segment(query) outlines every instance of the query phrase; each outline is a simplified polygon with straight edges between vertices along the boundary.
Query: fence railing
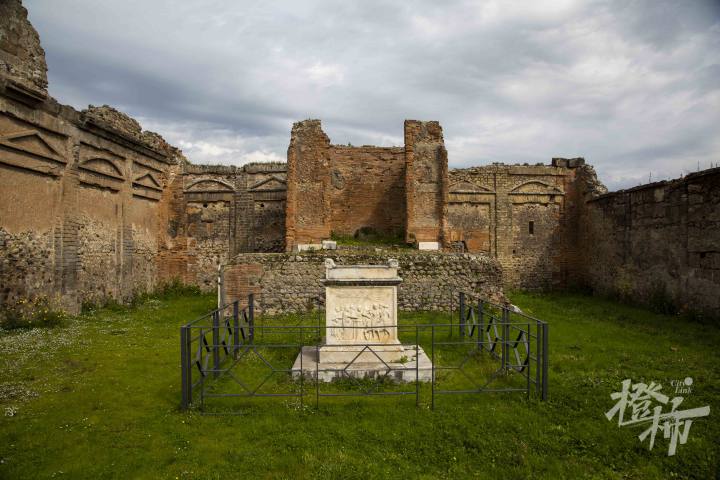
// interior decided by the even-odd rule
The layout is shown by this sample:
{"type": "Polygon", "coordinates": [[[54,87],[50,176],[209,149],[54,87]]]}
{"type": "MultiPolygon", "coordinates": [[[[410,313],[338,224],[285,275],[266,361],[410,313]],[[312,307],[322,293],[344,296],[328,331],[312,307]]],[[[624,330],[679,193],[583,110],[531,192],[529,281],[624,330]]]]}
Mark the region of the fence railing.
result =
{"type": "Polygon", "coordinates": [[[180,330],[182,409],[187,408],[193,401],[194,394],[198,387],[202,388],[208,373],[217,378],[222,372],[222,365],[230,358],[236,359],[243,345],[252,344],[255,335],[254,316],[254,298],[250,293],[246,306],[241,309],[238,300],[211,311],[200,317],[182,326],[180,330]],[[198,379],[194,381],[194,372],[198,374],[198,379]]]}
{"type": "MultiPolygon", "coordinates": [[[[317,407],[323,397],[414,395],[417,405],[425,395],[434,409],[438,395],[498,392],[522,392],[546,400],[548,392],[548,323],[503,305],[495,304],[470,293],[458,292],[453,296],[457,301],[446,322],[437,322],[435,317],[408,322],[399,321],[396,332],[404,350],[390,359],[387,353],[387,344],[373,341],[372,334],[365,342],[334,345],[346,355],[339,365],[320,362],[325,328],[323,312],[315,312],[313,316],[293,318],[293,322],[281,317],[256,318],[253,295],[249,296],[244,308],[236,301],[212,311],[181,327],[182,409],[197,402],[203,411],[207,402],[226,401],[239,397],[297,397],[300,403],[313,400],[317,407]],[[376,364],[369,370],[364,366],[368,362],[376,364]]],[[[357,336],[383,330],[373,325],[332,326],[335,336],[340,328],[348,333],[337,338],[366,338],[357,336]]]]}
{"type": "Polygon", "coordinates": [[[459,333],[461,338],[475,338],[479,348],[489,353],[500,361],[502,370],[512,369],[524,375],[528,383],[528,391],[532,385],[543,401],[547,399],[549,362],[548,349],[549,324],[506,305],[494,304],[476,295],[458,292],[459,333]]]}

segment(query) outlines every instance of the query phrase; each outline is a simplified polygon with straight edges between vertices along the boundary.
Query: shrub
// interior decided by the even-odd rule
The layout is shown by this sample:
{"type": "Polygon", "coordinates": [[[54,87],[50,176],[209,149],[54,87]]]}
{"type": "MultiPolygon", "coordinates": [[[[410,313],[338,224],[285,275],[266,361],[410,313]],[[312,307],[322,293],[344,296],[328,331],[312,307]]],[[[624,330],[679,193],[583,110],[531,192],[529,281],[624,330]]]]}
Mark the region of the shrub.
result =
{"type": "Polygon", "coordinates": [[[7,330],[17,329],[44,328],[57,326],[62,324],[70,317],[67,313],[57,306],[56,302],[45,296],[40,296],[33,299],[22,299],[5,306],[0,311],[0,328],[7,330]]]}

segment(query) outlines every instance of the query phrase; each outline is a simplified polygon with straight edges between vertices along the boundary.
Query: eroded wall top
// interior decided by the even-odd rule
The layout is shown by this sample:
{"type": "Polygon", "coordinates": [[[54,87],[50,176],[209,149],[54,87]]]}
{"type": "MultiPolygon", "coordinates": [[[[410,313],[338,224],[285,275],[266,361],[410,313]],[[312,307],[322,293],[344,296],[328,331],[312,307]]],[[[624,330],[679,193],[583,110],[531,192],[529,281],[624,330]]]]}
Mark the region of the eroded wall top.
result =
{"type": "Polygon", "coordinates": [[[48,85],[47,76],[47,68],[44,51],[40,43],[39,35],[28,19],[28,12],[22,5],[20,0],[1,0],[0,5],[0,71],[14,80],[24,85],[41,91],[46,94],[48,85]]]}

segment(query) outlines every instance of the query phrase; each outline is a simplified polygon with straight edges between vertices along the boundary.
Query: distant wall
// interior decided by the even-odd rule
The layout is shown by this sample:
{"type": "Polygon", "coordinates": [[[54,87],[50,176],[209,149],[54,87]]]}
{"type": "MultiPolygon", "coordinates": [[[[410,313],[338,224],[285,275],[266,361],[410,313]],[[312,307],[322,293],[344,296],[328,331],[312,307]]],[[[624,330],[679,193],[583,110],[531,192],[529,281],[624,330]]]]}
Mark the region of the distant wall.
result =
{"type": "Polygon", "coordinates": [[[497,257],[503,267],[505,285],[515,288],[538,289],[561,288],[582,283],[580,245],[576,232],[585,201],[585,193],[594,189],[604,192],[604,187],[597,181],[594,171],[580,159],[554,159],[553,165],[512,165],[496,164],[465,169],[454,169],[449,172],[449,188],[447,242],[450,246],[469,252],[484,252],[497,257]]]}
{"type": "Polygon", "coordinates": [[[618,296],[657,307],[672,306],[678,309],[700,312],[713,317],[720,317],[720,168],[692,174],[677,180],[656,183],[607,194],[589,202],[587,215],[583,222],[583,234],[585,238],[585,274],[588,284],[598,293],[618,296]]]}
{"type": "Polygon", "coordinates": [[[248,293],[254,293],[258,309],[263,313],[299,312],[324,307],[324,286],[322,282],[325,275],[324,260],[331,257],[340,265],[369,264],[386,264],[389,258],[397,258],[400,266],[399,275],[403,280],[398,289],[398,308],[405,310],[415,310],[419,309],[438,310],[448,309],[451,293],[460,291],[473,292],[497,301],[502,300],[502,271],[497,261],[489,256],[478,254],[451,254],[438,252],[396,251],[364,252],[338,251],[329,252],[315,252],[272,254],[238,254],[224,271],[225,298],[227,302],[238,299],[242,302],[246,301],[248,293]]]}
{"type": "Polygon", "coordinates": [[[330,186],[331,229],[333,233],[344,235],[352,235],[362,227],[371,227],[377,231],[389,234],[403,234],[405,227],[405,156],[403,147],[392,147],[388,148],[368,146],[356,147],[332,145],[330,149],[330,160],[329,167],[331,180],[330,186]]]}
{"type": "Polygon", "coordinates": [[[360,147],[331,145],[318,120],[306,120],[293,125],[288,153],[288,187],[286,213],[286,249],[291,250],[298,244],[318,243],[332,234],[353,235],[362,227],[369,227],[381,233],[404,233],[407,242],[439,242],[442,246],[447,212],[447,154],[440,125],[436,121],[425,122],[410,120],[405,122],[405,147],[360,147]]]}
{"type": "Polygon", "coordinates": [[[174,180],[172,187],[171,215],[168,220],[169,247],[163,258],[163,277],[178,277],[189,283],[198,284],[204,289],[214,289],[218,265],[227,263],[229,258],[239,252],[277,252],[284,251],[286,180],[286,164],[265,163],[261,164],[249,164],[242,167],[199,165],[184,165],[180,173],[174,180]]]}

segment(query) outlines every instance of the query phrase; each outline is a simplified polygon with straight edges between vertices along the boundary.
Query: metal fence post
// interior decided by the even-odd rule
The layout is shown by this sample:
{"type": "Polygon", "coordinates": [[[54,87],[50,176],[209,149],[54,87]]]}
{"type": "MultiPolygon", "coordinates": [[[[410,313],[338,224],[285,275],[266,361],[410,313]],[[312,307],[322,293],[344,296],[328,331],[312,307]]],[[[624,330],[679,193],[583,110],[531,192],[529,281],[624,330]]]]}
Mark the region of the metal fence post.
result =
{"type": "Polygon", "coordinates": [[[509,311],[507,307],[503,307],[502,312],[502,341],[501,360],[502,368],[505,369],[507,368],[508,359],[509,355],[508,348],[509,326],[509,311]]]}
{"type": "Polygon", "coordinates": [[[549,362],[548,355],[548,336],[549,326],[547,323],[543,323],[543,345],[542,350],[543,362],[542,369],[543,367],[542,378],[542,401],[547,400],[548,388],[548,366],[549,362]]]}
{"type": "Polygon", "coordinates": [[[251,344],[254,343],[254,335],[255,331],[254,322],[254,294],[250,293],[248,296],[248,302],[249,324],[249,340],[251,344]]]}
{"type": "Polygon", "coordinates": [[[189,355],[189,341],[188,343],[189,333],[187,327],[181,327],[180,331],[181,351],[181,409],[183,410],[187,409],[191,401],[190,381],[191,382],[190,376],[189,355]]]}
{"type": "Polygon", "coordinates": [[[212,335],[213,341],[213,377],[219,377],[220,362],[219,339],[219,321],[220,313],[219,311],[215,311],[212,316],[212,327],[213,331],[212,335]]]}
{"type": "Polygon", "coordinates": [[[435,408],[435,377],[436,373],[435,350],[435,327],[434,323],[431,327],[431,390],[431,409],[434,410],[435,408]]]}
{"type": "Polygon", "coordinates": [[[234,358],[237,358],[237,353],[239,349],[240,344],[239,317],[239,301],[235,300],[233,303],[233,347],[234,358]]]}
{"type": "Polygon", "coordinates": [[[416,362],[415,371],[415,379],[416,387],[415,391],[416,401],[416,407],[420,406],[419,405],[420,386],[419,379],[419,359],[420,361],[419,352],[419,333],[418,326],[416,323],[415,328],[415,364],[416,362]]]}
{"type": "MultiPolygon", "coordinates": [[[[301,337],[299,342],[300,346],[300,356],[299,354],[300,362],[300,402],[301,410],[304,405],[304,375],[305,375],[303,367],[303,359],[304,355],[302,343],[303,343],[302,338],[302,330],[300,327],[299,332],[301,337]]],[[[294,379],[294,371],[293,374],[294,379]]]]}
{"type": "Polygon", "coordinates": [[[477,331],[477,335],[478,349],[482,351],[483,347],[484,333],[484,300],[480,299],[477,306],[478,312],[478,316],[477,323],[478,321],[477,331]]]}
{"type": "Polygon", "coordinates": [[[535,382],[535,391],[536,395],[541,392],[541,387],[540,383],[541,379],[542,357],[541,334],[542,326],[540,321],[536,321],[536,342],[535,359],[536,363],[535,382]]]}
{"type": "Polygon", "coordinates": [[[459,302],[460,318],[459,327],[460,337],[463,338],[465,337],[465,306],[466,308],[465,301],[465,293],[460,291],[459,298],[459,302]]]}
{"type": "Polygon", "coordinates": [[[319,342],[316,342],[315,349],[315,397],[316,402],[315,403],[315,408],[318,409],[319,407],[320,390],[319,367],[320,360],[319,353],[320,346],[319,342]]]}
{"type": "Polygon", "coordinates": [[[527,325],[527,332],[525,338],[525,343],[527,355],[527,365],[525,369],[526,382],[527,398],[530,399],[531,393],[531,381],[530,377],[531,373],[530,350],[530,338],[531,327],[529,322],[527,325]]]}
{"type": "Polygon", "coordinates": [[[454,325],[454,298],[455,292],[451,290],[450,297],[450,305],[451,303],[450,310],[450,317],[449,315],[450,321],[450,337],[451,339],[453,335],[454,325]]]}

